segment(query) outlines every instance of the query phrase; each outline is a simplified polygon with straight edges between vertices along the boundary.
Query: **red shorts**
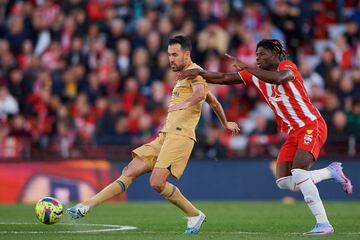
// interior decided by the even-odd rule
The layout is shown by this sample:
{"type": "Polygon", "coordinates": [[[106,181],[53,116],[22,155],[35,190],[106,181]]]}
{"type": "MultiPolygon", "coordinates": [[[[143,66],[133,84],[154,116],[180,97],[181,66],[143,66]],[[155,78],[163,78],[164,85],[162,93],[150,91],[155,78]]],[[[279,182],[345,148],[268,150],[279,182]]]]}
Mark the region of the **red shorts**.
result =
{"type": "Polygon", "coordinates": [[[322,119],[318,119],[308,124],[301,128],[294,130],[290,132],[286,141],[281,148],[277,158],[277,164],[285,162],[291,162],[294,160],[295,154],[297,150],[304,150],[309,152],[313,155],[315,160],[317,159],[320,152],[321,148],[325,142],[327,137],[327,127],[325,121],[322,119]]]}

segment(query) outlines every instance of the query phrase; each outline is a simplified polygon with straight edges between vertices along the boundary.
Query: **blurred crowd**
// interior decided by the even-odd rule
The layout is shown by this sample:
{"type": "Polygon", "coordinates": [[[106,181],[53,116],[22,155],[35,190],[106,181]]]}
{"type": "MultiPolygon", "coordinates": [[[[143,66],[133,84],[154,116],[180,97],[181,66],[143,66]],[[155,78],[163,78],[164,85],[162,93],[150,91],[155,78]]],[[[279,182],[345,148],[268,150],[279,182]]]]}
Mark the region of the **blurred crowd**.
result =
{"type": "MultiPolygon", "coordinates": [[[[232,0],[228,1],[218,0],[70,0],[0,0],[0,157],[33,156],[37,151],[55,153],[65,157],[72,157],[79,146],[98,148],[109,146],[135,146],[151,140],[164,122],[167,111],[167,103],[175,82],[174,74],[168,67],[167,44],[169,37],[180,34],[190,37],[193,44],[192,59],[205,69],[212,71],[234,71],[224,57],[224,53],[233,54],[250,64],[254,64],[256,43],[263,38],[281,39],[288,51],[288,57],[298,64],[311,99],[323,114],[329,127],[328,145],[323,155],[329,154],[335,149],[346,155],[355,151],[348,145],[356,146],[356,141],[360,136],[360,6],[359,0],[330,0],[324,1],[278,0],[260,1],[232,0]]],[[[249,156],[275,156],[285,136],[277,133],[273,114],[255,89],[241,85],[230,86],[209,86],[224,108],[228,119],[239,123],[243,132],[239,136],[234,136],[224,131],[208,105],[204,105],[202,118],[197,129],[198,142],[194,152],[196,158],[215,158],[249,156]]]]}

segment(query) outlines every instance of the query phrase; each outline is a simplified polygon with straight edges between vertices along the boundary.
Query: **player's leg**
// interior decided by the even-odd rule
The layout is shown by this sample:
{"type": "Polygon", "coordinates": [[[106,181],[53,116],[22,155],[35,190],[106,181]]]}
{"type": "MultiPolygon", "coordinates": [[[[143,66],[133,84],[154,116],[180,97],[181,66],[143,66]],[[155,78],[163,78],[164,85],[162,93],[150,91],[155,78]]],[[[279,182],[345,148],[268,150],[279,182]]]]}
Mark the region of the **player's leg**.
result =
{"type": "Polygon", "coordinates": [[[314,229],[305,234],[318,234],[316,235],[325,234],[331,234],[335,231],[330,224],[327,217],[326,212],[319,194],[319,192],[316,186],[312,180],[310,172],[308,170],[315,160],[314,156],[309,152],[305,150],[298,149],[295,155],[293,163],[291,172],[295,183],[302,193],[305,201],[315,218],[317,223],[314,229]]]}
{"type": "MultiPolygon", "coordinates": [[[[277,159],[276,170],[276,183],[279,188],[285,190],[296,191],[300,191],[294,180],[291,174],[291,170],[293,167],[293,160],[295,157],[296,152],[298,148],[298,140],[296,134],[291,134],[281,148],[277,159]]],[[[324,180],[329,179],[333,177],[329,168],[331,165],[329,167],[317,170],[309,171],[310,176],[312,180],[315,184],[324,180]]],[[[309,163],[308,169],[312,163],[309,163]]]]}
{"type": "Polygon", "coordinates": [[[150,180],[150,184],[153,189],[159,193],[169,201],[180,209],[187,215],[188,219],[188,225],[185,231],[186,234],[191,234],[196,233],[199,231],[202,224],[206,218],[205,214],[196,208],[187,198],[183,196],[180,190],[174,185],[168,182],[167,179],[172,173],[167,169],[161,168],[154,168],[151,175],[150,180]]]}
{"type": "MultiPolygon", "coordinates": [[[[352,187],[351,180],[346,177],[342,170],[341,163],[337,162],[333,162],[328,166],[324,168],[309,171],[310,176],[315,185],[316,184],[324,180],[333,179],[340,183],[344,191],[348,194],[352,194],[352,187]]],[[[299,189],[295,183],[291,174],[291,168],[292,162],[284,162],[286,163],[276,164],[276,182],[277,186],[281,189],[293,191],[299,191],[299,189]]]]}
{"type": "MultiPolygon", "coordinates": [[[[281,163],[277,164],[276,169],[276,183],[280,189],[288,190],[293,191],[299,191],[299,189],[297,185],[296,185],[292,175],[291,176],[291,171],[293,162],[291,161],[281,163]]],[[[330,168],[333,167],[334,163],[333,163],[328,166],[328,167],[316,170],[309,171],[310,176],[312,181],[316,184],[324,180],[331,179],[333,178],[333,174],[331,172],[330,168]]]]}
{"type": "MultiPolygon", "coordinates": [[[[314,156],[314,159],[317,159],[322,146],[325,143],[327,135],[327,127],[325,122],[322,118],[318,120],[313,122],[310,126],[306,127],[306,130],[302,132],[299,136],[299,149],[306,150],[314,156]]],[[[352,192],[352,185],[350,180],[343,174],[341,163],[335,162],[326,167],[322,169],[311,171],[312,178],[315,183],[319,182],[323,180],[332,178],[333,179],[340,183],[343,189],[346,193],[351,194],[352,192]]]]}
{"type": "Polygon", "coordinates": [[[137,148],[132,151],[133,160],[124,169],[121,177],[109,185],[89,200],[79,204],[67,210],[71,217],[76,219],[84,216],[91,208],[112,197],[126,190],[135,178],[143,174],[152,170],[155,164],[157,157],[162,145],[164,138],[164,134],[160,133],[158,137],[151,142],[143,145],[137,148]]]}
{"type": "Polygon", "coordinates": [[[125,191],[136,178],[141,175],[150,171],[151,170],[144,160],[143,160],[138,157],[136,157],[123,169],[122,174],[117,180],[110,184],[90,199],[83,202],[83,204],[92,208],[101,203],[125,191]]]}
{"type": "Polygon", "coordinates": [[[168,200],[179,208],[189,217],[199,216],[199,210],[191,204],[191,202],[183,196],[179,189],[174,185],[168,182],[167,179],[172,173],[167,169],[159,168],[154,168],[151,175],[150,180],[150,184],[153,189],[159,193],[168,200]]]}
{"type": "Polygon", "coordinates": [[[295,191],[299,191],[299,190],[296,185],[291,174],[292,165],[292,161],[287,161],[285,162],[277,163],[276,168],[276,183],[279,188],[285,190],[295,191]]]}
{"type": "Polygon", "coordinates": [[[276,183],[279,188],[284,190],[297,191],[298,191],[292,177],[291,172],[293,159],[294,159],[297,148],[297,140],[295,135],[294,134],[290,134],[285,142],[282,146],[279,152],[276,162],[276,183]]]}
{"type": "Polygon", "coordinates": [[[134,179],[143,174],[150,171],[149,165],[143,160],[136,156],[123,170],[122,175],[115,181],[103,189],[98,193],[89,199],[72,207],[67,209],[67,213],[74,219],[80,218],[86,215],[91,209],[105,201],[123,192],[127,189],[134,179]]]}
{"type": "MultiPolygon", "coordinates": [[[[315,160],[319,154],[321,148],[326,139],[326,135],[327,131],[325,121],[321,120],[316,121],[311,125],[298,130],[290,134],[287,140],[283,145],[277,158],[276,177],[277,178],[276,183],[280,189],[287,189],[293,191],[299,191],[299,189],[295,183],[290,171],[292,167],[292,162],[295,156],[295,154],[298,148],[306,150],[311,153],[314,157],[315,160]]],[[[310,176],[313,182],[316,184],[324,180],[333,179],[340,183],[346,193],[351,194],[352,192],[352,187],[351,182],[344,174],[342,170],[341,163],[334,162],[327,167],[321,169],[309,171],[310,176]]],[[[309,163],[309,168],[312,163],[309,163]]]]}
{"type": "Polygon", "coordinates": [[[197,233],[205,220],[206,216],[191,203],[187,198],[183,196],[180,190],[175,186],[167,181],[167,178],[171,175],[179,180],[186,166],[194,144],[194,140],[184,136],[171,134],[167,134],[153,171],[150,180],[151,186],[163,196],[180,209],[187,215],[188,220],[187,227],[184,233],[189,234],[197,233]]]}

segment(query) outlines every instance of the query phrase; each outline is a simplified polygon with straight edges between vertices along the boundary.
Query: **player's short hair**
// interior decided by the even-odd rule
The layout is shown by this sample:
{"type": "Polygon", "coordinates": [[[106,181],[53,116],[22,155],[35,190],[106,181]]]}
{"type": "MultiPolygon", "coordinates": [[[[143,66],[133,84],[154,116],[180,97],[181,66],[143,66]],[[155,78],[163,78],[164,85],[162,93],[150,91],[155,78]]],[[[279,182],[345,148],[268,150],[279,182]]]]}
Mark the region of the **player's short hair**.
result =
{"type": "Polygon", "coordinates": [[[286,51],[282,44],[279,40],[275,39],[263,39],[257,44],[256,49],[256,50],[260,47],[262,47],[270,50],[275,52],[279,54],[280,58],[280,60],[286,59],[286,51]]]}
{"type": "Polygon", "coordinates": [[[169,45],[178,44],[180,44],[181,48],[185,51],[190,51],[191,53],[192,47],[191,41],[190,39],[186,37],[181,35],[178,35],[174,37],[169,39],[169,45]]]}

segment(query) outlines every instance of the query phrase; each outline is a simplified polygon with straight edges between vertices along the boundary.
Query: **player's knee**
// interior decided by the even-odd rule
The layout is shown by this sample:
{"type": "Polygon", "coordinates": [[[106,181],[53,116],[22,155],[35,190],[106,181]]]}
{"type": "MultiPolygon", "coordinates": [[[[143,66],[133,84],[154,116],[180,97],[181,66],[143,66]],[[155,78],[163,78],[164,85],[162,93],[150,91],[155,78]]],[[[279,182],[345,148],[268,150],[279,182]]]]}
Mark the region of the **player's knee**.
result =
{"type": "Polygon", "coordinates": [[[293,178],[294,182],[298,184],[306,180],[310,177],[308,171],[302,169],[296,168],[297,169],[292,169],[291,171],[293,178]]]}
{"type": "Polygon", "coordinates": [[[276,183],[279,188],[284,190],[297,191],[299,190],[296,186],[295,182],[293,181],[292,176],[286,176],[288,177],[283,177],[276,180],[276,183]]]}
{"type": "Polygon", "coordinates": [[[123,175],[134,180],[134,179],[148,171],[147,165],[141,160],[140,159],[136,159],[136,160],[131,162],[123,169],[122,174],[123,175]]]}
{"type": "Polygon", "coordinates": [[[163,191],[165,186],[166,182],[164,182],[156,178],[150,178],[150,184],[151,188],[160,193],[163,191]]]}
{"type": "Polygon", "coordinates": [[[129,178],[134,179],[137,177],[137,174],[135,170],[127,166],[123,169],[122,174],[123,175],[129,178]]]}

